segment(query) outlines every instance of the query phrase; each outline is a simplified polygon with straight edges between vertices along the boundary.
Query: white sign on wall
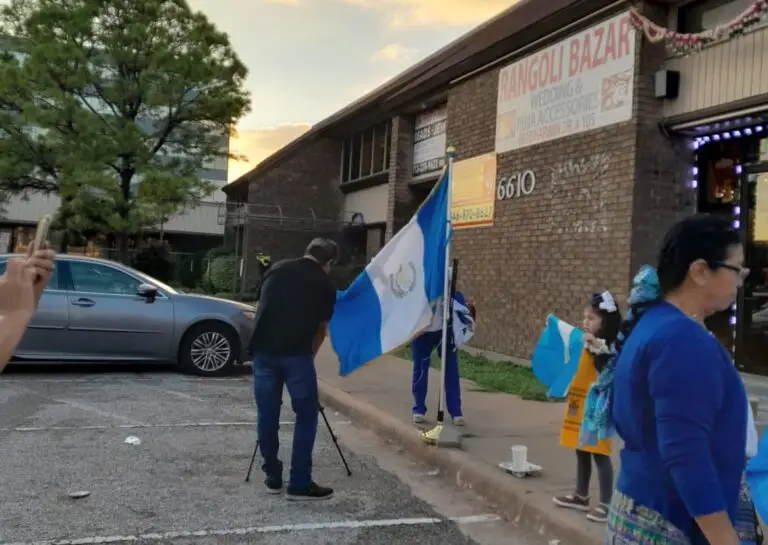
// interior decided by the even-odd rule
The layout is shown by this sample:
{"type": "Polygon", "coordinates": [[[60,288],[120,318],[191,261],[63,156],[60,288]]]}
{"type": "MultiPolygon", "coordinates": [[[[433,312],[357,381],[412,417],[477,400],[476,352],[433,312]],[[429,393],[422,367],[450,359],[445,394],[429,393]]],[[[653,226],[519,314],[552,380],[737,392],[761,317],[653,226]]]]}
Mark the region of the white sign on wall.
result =
{"type": "Polygon", "coordinates": [[[628,120],[632,118],[635,57],[635,32],[630,22],[630,14],[625,12],[501,69],[498,87],[495,152],[499,154],[628,120]]]}
{"type": "Polygon", "coordinates": [[[413,163],[413,176],[418,176],[441,170],[445,164],[446,142],[447,108],[444,106],[420,115],[415,119],[414,134],[413,163]]]}

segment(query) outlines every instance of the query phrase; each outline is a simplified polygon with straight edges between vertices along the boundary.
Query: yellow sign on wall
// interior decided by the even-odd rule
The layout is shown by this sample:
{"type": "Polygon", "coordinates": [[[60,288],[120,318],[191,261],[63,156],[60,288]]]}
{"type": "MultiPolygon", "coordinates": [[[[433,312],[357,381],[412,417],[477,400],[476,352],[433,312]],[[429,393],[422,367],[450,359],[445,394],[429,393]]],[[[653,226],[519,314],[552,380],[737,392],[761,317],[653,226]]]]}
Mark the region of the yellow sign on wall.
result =
{"type": "Polygon", "coordinates": [[[453,227],[457,229],[487,226],[492,226],[494,220],[497,166],[495,153],[490,153],[453,163],[451,184],[451,215],[453,227]]]}

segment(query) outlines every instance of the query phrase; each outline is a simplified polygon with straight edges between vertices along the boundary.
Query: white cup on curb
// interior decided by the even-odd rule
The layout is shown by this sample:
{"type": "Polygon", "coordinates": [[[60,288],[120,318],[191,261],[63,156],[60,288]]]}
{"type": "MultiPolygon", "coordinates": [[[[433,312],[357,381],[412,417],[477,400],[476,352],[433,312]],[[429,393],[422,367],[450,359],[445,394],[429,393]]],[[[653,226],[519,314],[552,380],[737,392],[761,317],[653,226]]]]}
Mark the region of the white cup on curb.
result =
{"type": "Polygon", "coordinates": [[[523,472],[528,469],[527,454],[527,447],[523,445],[515,445],[511,447],[512,459],[512,470],[515,471],[523,472]]]}

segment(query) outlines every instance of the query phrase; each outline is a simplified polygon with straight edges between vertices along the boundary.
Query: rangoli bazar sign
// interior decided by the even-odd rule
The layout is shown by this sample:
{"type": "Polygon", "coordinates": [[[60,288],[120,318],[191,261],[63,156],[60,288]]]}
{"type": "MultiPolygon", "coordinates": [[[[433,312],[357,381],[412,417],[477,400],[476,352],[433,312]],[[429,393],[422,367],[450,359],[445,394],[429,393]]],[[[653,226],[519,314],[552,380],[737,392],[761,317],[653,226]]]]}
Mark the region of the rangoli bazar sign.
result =
{"type": "Polygon", "coordinates": [[[623,13],[508,66],[500,70],[497,103],[496,136],[495,153],[503,153],[628,120],[632,118],[635,57],[635,37],[628,13],[623,13]]]}

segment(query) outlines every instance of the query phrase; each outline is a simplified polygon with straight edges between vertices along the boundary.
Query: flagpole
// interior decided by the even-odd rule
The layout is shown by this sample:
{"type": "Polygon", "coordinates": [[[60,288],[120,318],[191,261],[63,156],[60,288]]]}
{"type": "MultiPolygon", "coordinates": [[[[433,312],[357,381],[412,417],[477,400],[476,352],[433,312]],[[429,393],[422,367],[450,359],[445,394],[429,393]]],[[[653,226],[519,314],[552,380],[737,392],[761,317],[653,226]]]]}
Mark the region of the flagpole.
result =
{"type": "Polygon", "coordinates": [[[452,269],[451,265],[452,229],[451,210],[453,175],[453,165],[456,154],[456,149],[452,146],[446,149],[447,179],[446,234],[444,286],[442,305],[441,370],[441,382],[437,422],[436,428],[422,433],[422,438],[428,443],[446,447],[460,447],[460,436],[450,418],[446,420],[445,416],[446,398],[445,386],[446,380],[446,366],[448,351],[448,327],[450,323],[451,301],[452,297],[451,288],[452,269]]]}

